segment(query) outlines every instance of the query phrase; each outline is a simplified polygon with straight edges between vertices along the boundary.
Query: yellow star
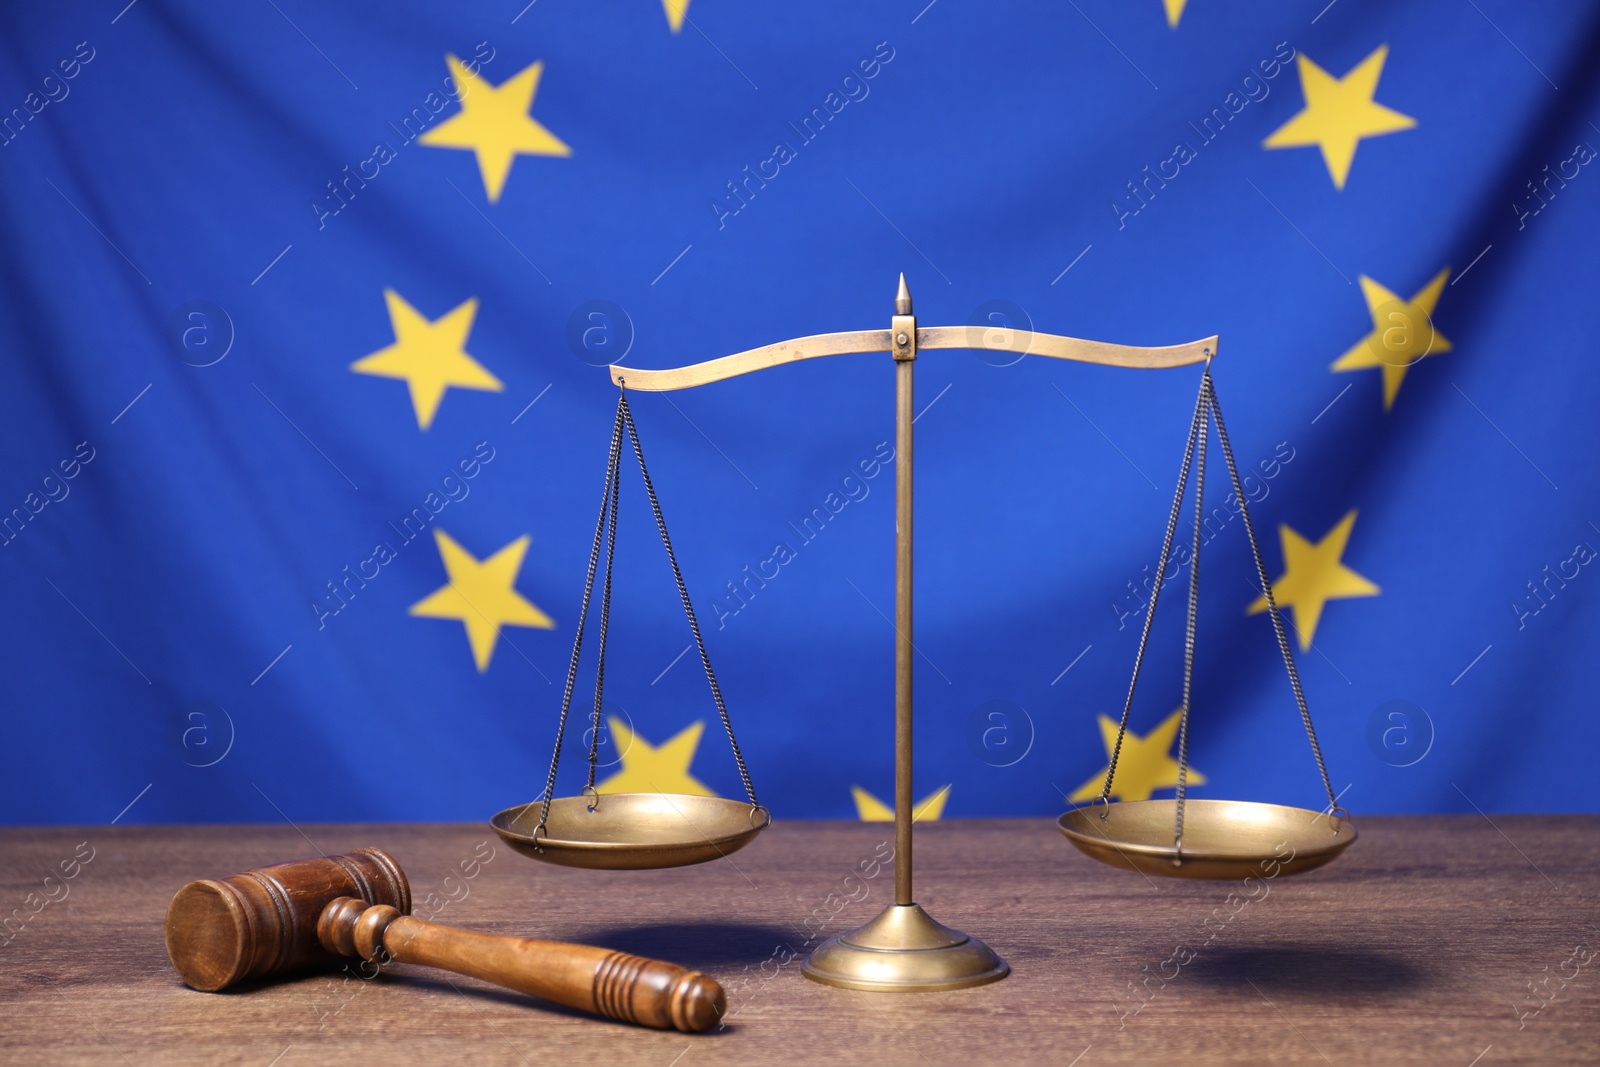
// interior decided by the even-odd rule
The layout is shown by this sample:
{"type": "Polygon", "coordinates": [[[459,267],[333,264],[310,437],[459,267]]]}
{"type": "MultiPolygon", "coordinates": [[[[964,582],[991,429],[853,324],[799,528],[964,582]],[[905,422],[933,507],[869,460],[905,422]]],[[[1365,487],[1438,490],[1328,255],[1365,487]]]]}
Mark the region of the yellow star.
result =
{"type": "Polygon", "coordinates": [[[572,150],[528,114],[542,73],[542,61],[534,63],[497,87],[493,86],[467,68],[452,54],[446,58],[461,93],[462,111],[422,134],[418,141],[424,145],[474,150],[490,203],[498,202],[516,155],[521,154],[568,157],[572,150]]]}
{"type": "Polygon", "coordinates": [[[446,584],[408,609],[412,616],[457,620],[463,622],[479,673],[487,671],[502,626],[506,624],[547,629],[554,628],[554,621],[515,590],[515,582],[532,539],[525,534],[481,562],[439,528],[435,529],[436,542],[449,579],[446,584]]]}
{"type": "Polygon", "coordinates": [[[1373,321],[1373,330],[1330,366],[1333,371],[1345,371],[1382,367],[1384,391],[1384,410],[1389,412],[1409,366],[1427,356],[1450,351],[1452,344],[1434,329],[1431,316],[1451,271],[1446,267],[1408,301],[1363,274],[1359,280],[1373,321]]]}
{"type": "MultiPolygon", "coordinates": [[[[1280,536],[1285,562],[1285,572],[1271,587],[1278,608],[1293,607],[1295,624],[1302,653],[1309,650],[1326,602],[1335,599],[1376,596],[1380,593],[1380,587],[1340,562],[1358,513],[1354,508],[1320,541],[1313,545],[1286,524],[1280,525],[1280,536]]],[[[1248,607],[1248,615],[1267,611],[1266,597],[1261,595],[1248,607]]]]}
{"type": "Polygon", "coordinates": [[[596,791],[603,793],[659,793],[706,796],[718,795],[688,773],[704,729],[704,721],[697,721],[659,746],[652,746],[619,718],[608,717],[609,728],[622,760],[622,768],[596,785],[596,791]]]}
{"type": "Polygon", "coordinates": [[[1343,190],[1359,140],[1413,128],[1417,120],[1375,102],[1373,98],[1388,52],[1388,45],[1382,45],[1343,77],[1335,79],[1303,54],[1298,55],[1298,67],[1306,106],[1262,143],[1268,149],[1318,145],[1336,187],[1343,190]]]}
{"type": "Polygon", "coordinates": [[[477,308],[477,298],[471,298],[437,320],[429,321],[395,291],[387,288],[384,294],[396,342],[349,365],[353,372],[407,381],[419,427],[428,430],[447,389],[452,386],[487,391],[503,391],[503,384],[464,350],[477,308]]]}
{"type": "Polygon", "coordinates": [[[678,33],[685,19],[690,0],[661,0],[669,22],[670,27],[673,33],[678,33]]]}
{"type": "Polygon", "coordinates": [[[1176,28],[1184,10],[1187,0],[1164,0],[1166,12],[1170,27],[1176,28]]]}
{"type": "MultiPolygon", "coordinates": [[[[859,786],[852,786],[852,795],[861,821],[876,822],[889,822],[894,820],[895,814],[893,809],[859,786]]],[[[913,805],[913,821],[938,821],[941,817],[952,786],[947,784],[913,805]]]]}
{"type": "MultiPolygon", "coordinates": [[[[1110,796],[1119,800],[1135,801],[1148,800],[1153,790],[1177,787],[1179,763],[1169,755],[1183,715],[1181,706],[1142,738],[1130,729],[1125,735],[1110,796]]],[[[1107,770],[1103,769],[1068,796],[1069,802],[1078,803],[1100,796],[1107,770]]],[[[1108,758],[1115,747],[1118,733],[1118,722],[1102,714],[1097,718],[1108,758]]],[[[1206,777],[1191,766],[1188,770],[1186,780],[1188,785],[1200,785],[1206,783],[1206,777]]]]}

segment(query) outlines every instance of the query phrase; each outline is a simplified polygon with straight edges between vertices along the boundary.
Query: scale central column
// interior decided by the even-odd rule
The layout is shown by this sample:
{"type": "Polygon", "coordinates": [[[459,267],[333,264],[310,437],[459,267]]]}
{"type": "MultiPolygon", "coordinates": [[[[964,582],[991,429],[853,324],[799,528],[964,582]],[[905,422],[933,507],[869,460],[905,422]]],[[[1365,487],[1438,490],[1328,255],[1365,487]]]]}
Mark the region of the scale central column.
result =
{"type": "Polygon", "coordinates": [[[916,351],[916,329],[909,293],[902,273],[891,333],[896,372],[896,504],[895,645],[895,800],[896,823],[895,872],[896,906],[914,905],[912,873],[914,797],[913,784],[913,516],[914,374],[916,351]]]}
{"type": "Polygon", "coordinates": [[[802,965],[805,976],[825,984],[872,991],[948,990],[994,982],[1006,976],[1010,967],[981,941],[937,923],[915,902],[913,891],[913,579],[913,424],[915,420],[913,378],[918,339],[910,294],[902,273],[890,330],[892,356],[896,364],[895,803],[895,901],[863,928],[824,941],[802,965]]]}

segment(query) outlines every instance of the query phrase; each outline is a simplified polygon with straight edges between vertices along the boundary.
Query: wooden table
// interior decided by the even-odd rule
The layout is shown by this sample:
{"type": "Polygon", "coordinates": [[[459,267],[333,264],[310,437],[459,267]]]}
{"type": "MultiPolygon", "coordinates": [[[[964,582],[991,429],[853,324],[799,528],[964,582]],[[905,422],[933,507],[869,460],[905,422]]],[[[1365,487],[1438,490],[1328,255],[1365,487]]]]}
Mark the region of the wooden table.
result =
{"type": "Polygon", "coordinates": [[[1014,968],[1002,983],[956,993],[875,995],[816,986],[798,972],[813,929],[826,936],[867,920],[892,897],[892,870],[846,882],[862,861],[889,852],[890,824],[781,823],[736,857],[694,868],[608,874],[544,867],[512,852],[477,825],[99,827],[0,829],[0,900],[11,918],[0,953],[0,1062],[18,1063],[234,1064],[283,1067],[314,1063],[519,1065],[557,1063],[691,1067],[702,1063],[1001,1064],[1467,1064],[1600,1063],[1600,817],[1476,817],[1363,818],[1357,845],[1327,869],[1260,885],[1156,880],[1099,866],[1076,853],[1046,820],[939,823],[918,828],[918,897],[936,918],[985,938],[1014,968]],[[597,1020],[466,979],[396,965],[372,981],[326,972],[221,995],[192,992],[175,978],[163,950],[162,922],[167,899],[185,881],[369,843],[392,851],[410,876],[418,911],[438,909],[438,921],[493,931],[598,943],[699,967],[725,983],[731,1002],[725,1030],[694,1037],[597,1020]]]}

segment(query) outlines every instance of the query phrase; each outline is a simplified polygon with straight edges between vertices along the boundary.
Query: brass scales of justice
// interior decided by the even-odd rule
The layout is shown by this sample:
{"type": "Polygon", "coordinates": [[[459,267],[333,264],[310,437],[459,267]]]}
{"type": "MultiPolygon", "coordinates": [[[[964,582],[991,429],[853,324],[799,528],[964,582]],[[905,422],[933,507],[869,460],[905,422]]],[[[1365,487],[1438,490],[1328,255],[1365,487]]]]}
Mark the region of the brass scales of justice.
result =
{"type": "Polygon", "coordinates": [[[918,327],[903,274],[889,329],[823,334],[794,339],[679,368],[654,370],[610,366],[610,378],[621,390],[610,445],[605,484],[545,790],[538,799],[499,812],[490,823],[501,838],[522,854],[561,866],[621,870],[679,866],[717,859],[745,846],[772,823],[769,811],[758,802],[678,566],[628,402],[626,390],[675,391],[822,356],[888,352],[896,367],[895,765],[895,900],[867,925],[823,942],[802,965],[804,975],[824,984],[871,991],[951,990],[998,981],[1010,967],[982,941],[938,923],[916,903],[913,891],[913,377],[919,351],[982,348],[1136,369],[1162,369],[1206,364],[1116,741],[1100,797],[1059,817],[1058,829],[1094,860],[1150,874],[1206,878],[1270,877],[1309,870],[1334,858],[1356,839],[1355,828],[1333,792],[1253,528],[1209,371],[1217,337],[1167,347],[1133,347],[1030,331],[980,331],[967,327],[918,327]],[[1322,812],[1274,804],[1186,798],[1188,722],[1194,654],[1206,445],[1213,426],[1222,447],[1292,690],[1330,803],[1322,812]],[[622,452],[625,444],[634,453],[721,722],[726,731],[748,799],[654,793],[600,794],[595,790],[622,452]],[[1117,762],[1191,471],[1195,477],[1195,528],[1190,571],[1176,799],[1110,802],[1117,762]],[[603,545],[606,549],[600,596],[598,651],[586,784],[578,796],[554,797],[557,772],[603,545]]]}

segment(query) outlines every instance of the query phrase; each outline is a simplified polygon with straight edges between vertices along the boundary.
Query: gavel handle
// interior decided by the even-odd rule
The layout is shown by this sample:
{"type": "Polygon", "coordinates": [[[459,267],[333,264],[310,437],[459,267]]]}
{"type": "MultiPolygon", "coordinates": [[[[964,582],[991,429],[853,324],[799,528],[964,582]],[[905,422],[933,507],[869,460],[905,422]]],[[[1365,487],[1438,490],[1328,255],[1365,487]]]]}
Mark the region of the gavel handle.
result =
{"type": "Polygon", "coordinates": [[[318,937],[323,947],[338,955],[421,964],[480,979],[576,1009],[656,1028],[698,1033],[716,1024],[726,1008],[725,992],[714,979],[669,963],[596,947],[461,930],[411,917],[388,905],[372,906],[348,896],[329,902],[318,920],[318,937]]]}

